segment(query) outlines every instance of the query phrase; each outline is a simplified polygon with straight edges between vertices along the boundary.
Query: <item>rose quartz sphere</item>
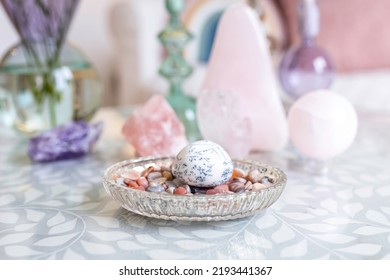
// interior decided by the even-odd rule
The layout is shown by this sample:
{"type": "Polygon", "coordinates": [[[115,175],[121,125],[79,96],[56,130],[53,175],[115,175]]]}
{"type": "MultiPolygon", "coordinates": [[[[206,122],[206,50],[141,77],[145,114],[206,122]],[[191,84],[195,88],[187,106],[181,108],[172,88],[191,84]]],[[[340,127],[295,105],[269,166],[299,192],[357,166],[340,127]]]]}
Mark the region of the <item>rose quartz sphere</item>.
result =
{"type": "Polygon", "coordinates": [[[357,133],[358,121],[357,114],[353,106],[347,99],[340,95],[328,90],[320,90],[308,93],[297,100],[290,109],[288,116],[288,124],[290,137],[292,142],[295,147],[303,156],[314,159],[323,160],[327,160],[344,152],[353,142],[357,133]]]}

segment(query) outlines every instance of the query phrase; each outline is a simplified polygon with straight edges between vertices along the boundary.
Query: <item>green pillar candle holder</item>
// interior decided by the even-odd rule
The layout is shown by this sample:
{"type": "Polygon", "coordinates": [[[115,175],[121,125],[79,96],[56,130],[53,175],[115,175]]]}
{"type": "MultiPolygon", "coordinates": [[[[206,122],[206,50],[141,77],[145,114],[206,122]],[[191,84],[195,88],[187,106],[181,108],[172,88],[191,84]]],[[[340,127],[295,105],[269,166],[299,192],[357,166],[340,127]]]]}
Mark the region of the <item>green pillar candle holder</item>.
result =
{"type": "Polygon", "coordinates": [[[183,51],[185,46],[193,37],[180,20],[180,14],[184,7],[184,0],[165,0],[166,8],[170,15],[170,18],[166,27],[159,35],[159,40],[167,51],[167,55],[160,68],[159,73],[169,81],[170,85],[170,90],[166,97],[168,102],[174,110],[185,127],[187,137],[189,141],[193,141],[201,139],[200,133],[198,127],[196,117],[196,103],[195,99],[185,94],[182,88],[183,81],[192,74],[192,68],[183,57],[183,51]]]}

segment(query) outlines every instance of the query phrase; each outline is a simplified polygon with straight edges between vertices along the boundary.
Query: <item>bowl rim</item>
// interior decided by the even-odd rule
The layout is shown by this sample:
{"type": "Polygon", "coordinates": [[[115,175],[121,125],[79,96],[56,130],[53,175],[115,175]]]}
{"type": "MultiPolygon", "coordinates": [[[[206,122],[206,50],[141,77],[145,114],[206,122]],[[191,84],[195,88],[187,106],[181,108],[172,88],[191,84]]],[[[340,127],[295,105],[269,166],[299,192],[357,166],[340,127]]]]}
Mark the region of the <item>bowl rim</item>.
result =
{"type": "Polygon", "coordinates": [[[106,168],[102,177],[104,183],[109,183],[110,186],[114,186],[115,188],[123,190],[130,193],[135,192],[138,194],[149,197],[162,198],[187,199],[192,196],[195,199],[202,199],[206,198],[211,200],[214,199],[220,200],[222,198],[230,199],[240,197],[245,197],[253,195],[259,195],[262,193],[268,192],[274,189],[284,188],[287,182],[287,176],[280,168],[259,161],[253,160],[232,159],[234,167],[235,163],[250,164],[254,166],[270,169],[277,172],[279,176],[276,179],[275,183],[268,187],[259,191],[251,191],[239,193],[222,193],[209,195],[200,193],[195,195],[174,195],[164,192],[151,192],[134,189],[117,184],[113,178],[109,175],[116,169],[123,167],[127,165],[140,163],[151,164],[155,161],[173,160],[175,156],[170,156],[156,157],[150,156],[148,157],[142,157],[132,158],[118,162],[106,168]]]}

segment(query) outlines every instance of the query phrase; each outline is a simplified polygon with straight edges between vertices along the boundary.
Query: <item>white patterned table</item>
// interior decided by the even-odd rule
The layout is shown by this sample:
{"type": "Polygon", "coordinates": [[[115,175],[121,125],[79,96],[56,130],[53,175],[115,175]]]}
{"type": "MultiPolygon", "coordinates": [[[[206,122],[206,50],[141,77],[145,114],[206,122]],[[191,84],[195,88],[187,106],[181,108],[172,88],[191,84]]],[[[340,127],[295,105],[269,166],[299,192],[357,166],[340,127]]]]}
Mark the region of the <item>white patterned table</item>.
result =
{"type": "Polygon", "coordinates": [[[129,151],[119,132],[125,116],[114,109],[103,109],[97,117],[105,121],[104,133],[92,155],[81,159],[45,164],[32,164],[26,156],[25,144],[19,142],[2,130],[0,141],[0,259],[390,259],[390,118],[385,116],[360,116],[360,125],[357,139],[349,151],[333,161],[329,177],[313,176],[297,171],[297,158],[290,148],[276,154],[255,154],[250,157],[278,166],[287,173],[288,181],[285,191],[277,202],[269,209],[255,216],[232,221],[216,222],[184,222],[164,221],[142,217],[122,209],[106,193],[102,185],[101,176],[106,167],[129,156],[129,151]]]}

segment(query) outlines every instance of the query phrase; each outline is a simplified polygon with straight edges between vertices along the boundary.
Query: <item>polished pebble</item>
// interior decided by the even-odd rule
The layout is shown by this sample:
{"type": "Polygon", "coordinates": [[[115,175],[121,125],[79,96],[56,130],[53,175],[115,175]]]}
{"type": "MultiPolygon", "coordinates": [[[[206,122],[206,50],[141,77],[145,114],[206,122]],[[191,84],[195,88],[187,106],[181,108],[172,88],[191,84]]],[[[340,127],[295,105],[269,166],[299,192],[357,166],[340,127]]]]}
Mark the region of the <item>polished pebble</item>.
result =
{"type": "Polygon", "coordinates": [[[169,171],[163,171],[162,174],[162,176],[168,180],[172,180],[173,178],[173,176],[171,172],[169,171]]]}
{"type": "Polygon", "coordinates": [[[260,191],[267,188],[268,187],[260,183],[255,183],[254,185],[253,183],[251,190],[254,191],[260,191]]]}
{"type": "Polygon", "coordinates": [[[151,166],[149,167],[143,171],[142,170],[141,176],[146,177],[152,172],[154,171],[154,167],[151,166]]]}
{"type": "Polygon", "coordinates": [[[165,188],[164,187],[160,185],[155,185],[157,186],[151,186],[147,188],[146,187],[146,191],[151,192],[164,192],[165,190],[165,188]]]}
{"type": "Polygon", "coordinates": [[[247,190],[252,190],[253,185],[251,181],[247,181],[244,186],[244,189],[247,190]]]}
{"type": "Polygon", "coordinates": [[[227,185],[220,185],[218,186],[217,186],[213,189],[218,193],[224,193],[229,192],[229,186],[227,185]]]}
{"type": "Polygon", "coordinates": [[[139,179],[141,175],[138,171],[134,170],[129,170],[131,171],[127,171],[120,175],[125,179],[136,180],[138,180],[139,179]]]}
{"type": "Polygon", "coordinates": [[[156,171],[152,172],[147,176],[147,178],[149,181],[153,181],[154,180],[162,177],[162,176],[161,172],[154,172],[156,171]]]}
{"type": "Polygon", "coordinates": [[[181,186],[185,188],[187,193],[191,193],[191,189],[189,185],[183,185],[185,186],[181,186]]]}
{"type": "Polygon", "coordinates": [[[129,182],[125,180],[125,181],[128,185],[129,187],[138,189],[139,185],[134,181],[129,181],[129,182]]]}
{"type": "Polygon", "coordinates": [[[176,184],[171,181],[166,181],[165,184],[168,188],[173,187],[171,188],[175,188],[178,186],[176,184]]]}
{"type": "Polygon", "coordinates": [[[167,180],[165,177],[162,177],[155,179],[151,181],[150,181],[149,185],[153,184],[152,183],[156,185],[160,185],[164,184],[167,180]]]}
{"type": "Polygon", "coordinates": [[[124,181],[124,178],[120,177],[116,179],[115,182],[119,185],[123,186],[127,186],[124,181]]]}
{"type": "Polygon", "coordinates": [[[233,169],[232,178],[244,178],[245,176],[244,170],[243,172],[241,169],[235,168],[233,169]]]}
{"type": "Polygon", "coordinates": [[[175,189],[174,194],[179,195],[183,195],[187,194],[187,192],[186,188],[182,187],[179,187],[175,189]]]}
{"type": "Polygon", "coordinates": [[[170,194],[174,194],[174,193],[176,189],[176,187],[168,187],[166,190],[166,192],[170,194]]]}
{"type": "Polygon", "coordinates": [[[229,185],[231,190],[234,192],[236,192],[240,190],[241,189],[245,190],[245,186],[244,183],[240,182],[234,182],[229,185]]]}
{"type": "Polygon", "coordinates": [[[214,195],[219,193],[217,191],[213,189],[208,189],[210,190],[207,190],[206,194],[209,195],[214,195]]]}
{"type": "Polygon", "coordinates": [[[149,185],[149,181],[144,177],[140,177],[137,181],[137,184],[144,187],[145,188],[149,185]]]}
{"type": "Polygon", "coordinates": [[[232,182],[233,183],[237,183],[237,182],[245,184],[247,181],[245,178],[239,177],[237,177],[233,179],[232,182]]]}
{"type": "Polygon", "coordinates": [[[180,180],[176,178],[175,178],[171,181],[177,186],[183,185],[183,182],[180,180]]]}
{"type": "Polygon", "coordinates": [[[263,177],[263,175],[257,170],[252,170],[248,173],[247,178],[247,179],[253,183],[259,182],[263,177]]]}
{"type": "Polygon", "coordinates": [[[266,185],[268,186],[272,184],[271,179],[269,177],[265,176],[260,180],[260,182],[261,184],[266,185]]]}

